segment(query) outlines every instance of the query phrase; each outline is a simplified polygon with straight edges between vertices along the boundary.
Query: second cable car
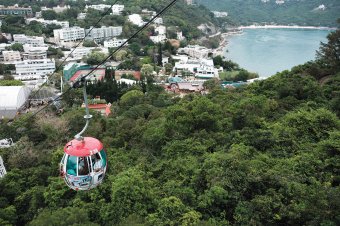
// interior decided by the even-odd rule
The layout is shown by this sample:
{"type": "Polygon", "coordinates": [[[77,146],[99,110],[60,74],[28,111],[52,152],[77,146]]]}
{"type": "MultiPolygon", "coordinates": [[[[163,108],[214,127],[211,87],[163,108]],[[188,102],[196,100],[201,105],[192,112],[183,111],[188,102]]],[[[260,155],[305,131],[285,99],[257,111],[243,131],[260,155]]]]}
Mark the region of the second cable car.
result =
{"type": "Polygon", "coordinates": [[[82,135],[86,130],[89,124],[89,120],[93,117],[89,113],[87,97],[86,90],[86,82],[83,81],[84,83],[83,91],[84,95],[84,99],[86,110],[86,114],[84,117],[86,120],[86,124],[82,131],[75,136],[75,139],[67,143],[64,148],[64,155],[61,161],[60,166],[60,173],[69,187],[77,191],[80,190],[89,190],[98,186],[103,180],[106,172],[107,166],[107,156],[102,143],[98,139],[90,137],[82,137],[82,135]]]}

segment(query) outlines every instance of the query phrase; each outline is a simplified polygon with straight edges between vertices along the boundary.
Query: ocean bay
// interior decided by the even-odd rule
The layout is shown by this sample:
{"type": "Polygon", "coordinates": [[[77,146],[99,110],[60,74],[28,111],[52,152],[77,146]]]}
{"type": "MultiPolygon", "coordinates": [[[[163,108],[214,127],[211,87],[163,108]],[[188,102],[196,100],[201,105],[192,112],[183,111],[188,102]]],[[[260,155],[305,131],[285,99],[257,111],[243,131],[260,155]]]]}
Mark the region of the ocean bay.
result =
{"type": "Polygon", "coordinates": [[[264,29],[260,28],[254,29],[250,29],[244,28],[242,34],[233,35],[228,37],[228,44],[225,53],[225,57],[237,63],[242,67],[250,71],[259,73],[260,77],[268,77],[276,73],[287,69],[291,69],[292,67],[315,59],[316,53],[320,45],[320,42],[326,42],[326,38],[330,31],[331,30],[317,29],[288,29],[276,28],[264,29]]]}

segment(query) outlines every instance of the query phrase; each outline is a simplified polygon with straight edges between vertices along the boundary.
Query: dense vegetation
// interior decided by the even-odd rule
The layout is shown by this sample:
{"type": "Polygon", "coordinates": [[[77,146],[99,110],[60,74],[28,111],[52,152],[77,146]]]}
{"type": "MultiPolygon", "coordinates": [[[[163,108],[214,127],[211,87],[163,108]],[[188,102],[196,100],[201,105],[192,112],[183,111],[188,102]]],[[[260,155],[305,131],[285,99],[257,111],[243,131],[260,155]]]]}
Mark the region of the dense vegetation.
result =
{"type": "Polygon", "coordinates": [[[300,1],[296,0],[285,1],[284,5],[277,5],[274,0],[264,3],[259,0],[198,0],[195,1],[206,6],[210,9],[217,11],[227,11],[232,19],[243,25],[249,25],[255,23],[267,23],[288,24],[292,24],[314,26],[336,26],[334,19],[339,17],[340,3],[338,0],[325,0],[321,1],[317,0],[300,1]],[[326,11],[313,10],[323,3],[326,7],[326,11]]]}
{"type": "MultiPolygon", "coordinates": [[[[328,37],[338,41],[332,45],[324,44],[320,50],[317,61],[296,67],[291,71],[285,71],[270,78],[236,90],[222,90],[217,86],[206,96],[190,94],[181,99],[171,96],[155,86],[125,88],[118,102],[113,103],[113,113],[108,119],[96,114],[87,133],[102,140],[108,152],[110,167],[104,183],[98,188],[88,192],[72,192],[58,175],[58,164],[63,152],[62,146],[83,127],[82,117],[85,110],[67,106],[61,116],[55,116],[53,109],[48,109],[45,116],[29,120],[24,116],[10,124],[3,121],[0,127],[0,137],[12,137],[17,144],[13,147],[0,150],[9,174],[0,180],[0,225],[219,225],[339,225],[340,200],[339,153],[340,148],[339,93],[340,80],[339,59],[333,64],[327,64],[333,55],[331,50],[338,50],[339,36],[338,30],[328,37]]],[[[81,99],[80,92],[75,91],[70,98],[79,107],[81,99]]]]}
{"type": "MultiPolygon", "coordinates": [[[[163,15],[164,23],[170,29],[178,29],[183,31],[184,36],[190,40],[204,35],[197,27],[201,24],[207,23],[213,26],[218,26],[225,23],[230,23],[229,19],[221,19],[215,18],[209,10],[203,6],[188,6],[183,1],[179,1],[168,11],[163,15]]],[[[123,26],[123,36],[128,37],[139,28],[127,21],[127,15],[134,13],[142,13],[143,8],[158,12],[169,3],[165,1],[155,0],[133,0],[129,1],[119,1],[115,4],[125,4],[125,9],[122,15],[106,15],[96,27],[105,26],[123,26]]],[[[69,21],[71,26],[75,25],[80,27],[89,28],[97,23],[99,18],[105,13],[94,9],[88,9],[85,20],[77,20],[78,13],[83,12],[87,3],[84,1],[66,1],[62,3],[72,6],[70,8],[61,13],[57,13],[51,10],[42,11],[42,17],[47,20],[52,20],[69,21]]],[[[7,33],[23,33],[29,35],[44,35],[48,37],[53,36],[53,30],[61,27],[54,25],[49,25],[45,27],[40,23],[36,22],[31,22],[28,26],[24,22],[24,18],[19,16],[6,16],[0,31],[7,33]]],[[[30,1],[29,5],[33,7],[33,11],[40,11],[41,6],[54,7],[61,3],[60,1],[48,1],[30,1]]],[[[20,4],[18,5],[28,6],[27,1],[0,1],[0,4],[7,5],[20,4]]],[[[107,1],[91,1],[91,4],[112,4],[116,1],[109,0],[107,1]]],[[[146,16],[143,19],[147,21],[151,18],[146,16]]]]}

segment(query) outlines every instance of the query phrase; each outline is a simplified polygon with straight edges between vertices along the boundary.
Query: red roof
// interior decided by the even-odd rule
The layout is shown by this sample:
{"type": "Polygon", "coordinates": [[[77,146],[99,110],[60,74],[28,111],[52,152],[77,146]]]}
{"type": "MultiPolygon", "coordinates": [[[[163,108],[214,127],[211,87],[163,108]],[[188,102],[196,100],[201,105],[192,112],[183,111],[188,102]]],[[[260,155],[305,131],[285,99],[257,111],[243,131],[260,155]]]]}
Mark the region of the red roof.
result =
{"type": "Polygon", "coordinates": [[[108,105],[104,104],[89,104],[89,108],[92,109],[106,109],[106,106],[108,105]]]}
{"type": "Polygon", "coordinates": [[[103,148],[103,144],[98,140],[94,138],[90,137],[84,137],[84,139],[83,141],[79,141],[75,139],[67,143],[64,148],[64,152],[69,155],[74,156],[81,157],[90,156],[102,150],[103,148]]]}

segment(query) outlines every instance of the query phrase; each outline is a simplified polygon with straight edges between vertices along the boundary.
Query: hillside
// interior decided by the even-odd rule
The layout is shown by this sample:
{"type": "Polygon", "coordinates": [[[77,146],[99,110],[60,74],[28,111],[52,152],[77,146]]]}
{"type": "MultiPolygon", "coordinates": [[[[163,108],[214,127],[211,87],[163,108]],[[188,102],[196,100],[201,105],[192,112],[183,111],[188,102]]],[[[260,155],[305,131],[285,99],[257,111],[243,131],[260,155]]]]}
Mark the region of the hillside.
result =
{"type": "MultiPolygon", "coordinates": [[[[83,127],[84,109],[78,108],[81,104],[81,93],[76,90],[63,99],[66,107],[60,115],[55,114],[52,108],[29,121],[25,115],[12,123],[0,122],[0,137],[13,139],[17,145],[0,151],[8,172],[0,181],[0,225],[28,225],[32,226],[51,225],[86,225],[90,226],[107,225],[143,225],[147,226],[180,225],[186,226],[263,225],[339,225],[340,199],[339,155],[340,145],[340,101],[339,97],[340,73],[338,50],[340,29],[329,35],[329,43],[322,44],[317,60],[277,74],[270,78],[238,89],[222,89],[213,82],[208,95],[192,94],[180,98],[151,83],[124,88],[119,101],[113,103],[111,116],[107,118],[92,111],[94,116],[85,135],[96,137],[102,141],[108,153],[108,171],[103,184],[91,191],[75,192],[66,186],[58,171],[64,145],[83,127]],[[327,75],[327,81],[318,82],[327,75]]],[[[113,95],[110,87],[118,85],[111,79],[96,84],[109,95],[113,95]]]]}
{"type": "Polygon", "coordinates": [[[336,26],[335,20],[340,17],[340,1],[336,0],[311,0],[305,1],[293,0],[285,1],[285,3],[281,5],[276,4],[274,0],[270,0],[265,3],[261,0],[196,0],[197,3],[207,6],[209,9],[217,11],[227,11],[233,20],[243,25],[249,25],[255,23],[265,23],[288,24],[292,24],[312,26],[336,26]],[[316,10],[316,8],[323,4],[327,8],[324,10],[316,10]]]}

